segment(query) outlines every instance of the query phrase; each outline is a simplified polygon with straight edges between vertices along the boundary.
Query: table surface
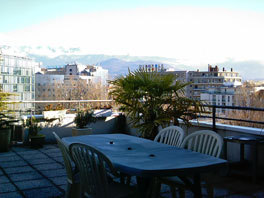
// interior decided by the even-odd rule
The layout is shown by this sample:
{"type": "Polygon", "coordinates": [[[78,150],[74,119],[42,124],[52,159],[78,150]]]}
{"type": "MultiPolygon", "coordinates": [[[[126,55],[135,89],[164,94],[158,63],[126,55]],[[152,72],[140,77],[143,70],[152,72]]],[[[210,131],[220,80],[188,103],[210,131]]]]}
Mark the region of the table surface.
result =
{"type": "Polygon", "coordinates": [[[145,139],[133,136],[121,134],[102,134],[98,135],[88,135],[62,138],[62,141],[69,147],[73,143],[83,143],[92,146],[102,152],[110,159],[116,169],[124,173],[137,176],[149,177],[156,176],[190,175],[218,170],[218,168],[226,168],[227,162],[226,160],[221,159],[195,152],[184,149],[171,146],[145,139]]]}

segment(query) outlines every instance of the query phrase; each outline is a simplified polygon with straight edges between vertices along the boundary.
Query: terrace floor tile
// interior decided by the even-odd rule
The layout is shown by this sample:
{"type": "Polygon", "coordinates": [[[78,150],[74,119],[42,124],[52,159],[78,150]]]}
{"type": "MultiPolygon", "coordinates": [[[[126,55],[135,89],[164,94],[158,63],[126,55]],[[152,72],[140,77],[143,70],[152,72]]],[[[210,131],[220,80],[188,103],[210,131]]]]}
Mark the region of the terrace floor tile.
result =
{"type": "Polygon", "coordinates": [[[29,166],[21,166],[23,167],[18,167],[6,168],[4,169],[7,174],[21,173],[30,172],[31,172],[35,170],[29,166]]]}
{"type": "Polygon", "coordinates": [[[44,177],[37,172],[35,170],[34,172],[30,172],[17,174],[10,174],[9,176],[10,178],[13,182],[22,181],[37,179],[40,179],[44,177]]]}
{"type": "Polygon", "coordinates": [[[22,160],[22,158],[16,155],[13,155],[9,156],[5,156],[0,158],[0,167],[1,165],[2,162],[6,162],[15,161],[22,160]]]}
{"type": "Polygon", "coordinates": [[[55,184],[59,186],[59,185],[63,185],[67,184],[67,176],[60,176],[62,177],[58,177],[50,178],[55,184]]]}
{"type": "Polygon", "coordinates": [[[23,196],[18,192],[8,192],[10,193],[6,193],[0,194],[0,196],[2,198],[23,198],[23,196]]]}
{"type": "Polygon", "coordinates": [[[0,184],[11,182],[9,180],[6,176],[2,175],[1,177],[0,175],[0,184]]]}
{"type": "Polygon", "coordinates": [[[43,159],[47,158],[45,159],[49,158],[45,155],[41,153],[37,154],[35,154],[23,155],[22,157],[27,160],[28,159],[43,159]]]}
{"type": "Polygon", "coordinates": [[[13,146],[12,149],[12,151],[19,152],[17,153],[28,151],[32,151],[32,148],[25,146],[13,146]]]}
{"type": "Polygon", "coordinates": [[[33,165],[35,169],[36,168],[38,170],[52,170],[57,169],[55,170],[65,168],[63,166],[57,163],[52,163],[50,164],[45,164],[33,165]]]}
{"type": "Polygon", "coordinates": [[[17,160],[19,161],[9,161],[1,162],[0,165],[2,168],[6,168],[17,167],[25,166],[28,164],[26,162],[22,160],[17,160]]]}
{"type": "Polygon", "coordinates": [[[3,157],[7,157],[14,156],[17,154],[12,151],[8,151],[10,152],[6,152],[0,153],[0,157],[2,158],[3,157]]]}
{"type": "Polygon", "coordinates": [[[32,165],[45,164],[52,163],[56,162],[52,159],[48,158],[41,158],[39,159],[27,159],[28,162],[32,165]]]}
{"type": "Polygon", "coordinates": [[[65,169],[58,169],[56,170],[45,170],[41,171],[42,174],[49,178],[62,176],[66,176],[67,174],[65,169]]]}
{"type": "Polygon", "coordinates": [[[28,151],[24,151],[19,153],[19,155],[23,156],[30,155],[35,155],[42,154],[40,151],[36,150],[32,150],[28,151]]]}
{"type": "Polygon", "coordinates": [[[56,152],[52,153],[47,153],[48,156],[56,158],[58,157],[62,157],[62,153],[60,152],[56,152]]]}
{"type": "Polygon", "coordinates": [[[39,198],[56,197],[63,197],[63,193],[56,188],[54,187],[48,187],[48,188],[32,189],[23,191],[23,195],[24,194],[26,198],[39,198]]]}
{"type": "Polygon", "coordinates": [[[58,153],[60,152],[60,149],[58,148],[51,148],[53,149],[49,149],[41,150],[42,152],[47,154],[58,153]]]}
{"type": "Polygon", "coordinates": [[[46,179],[36,179],[38,180],[33,180],[23,181],[15,182],[15,185],[17,185],[17,187],[21,190],[31,189],[36,188],[47,187],[52,186],[52,183],[50,182],[46,179]]]}
{"type": "MultiPolygon", "coordinates": [[[[6,184],[1,184],[0,187],[0,193],[13,192],[17,190],[15,186],[11,183],[4,183],[6,184]]],[[[1,198],[1,193],[0,196],[1,198]]]]}

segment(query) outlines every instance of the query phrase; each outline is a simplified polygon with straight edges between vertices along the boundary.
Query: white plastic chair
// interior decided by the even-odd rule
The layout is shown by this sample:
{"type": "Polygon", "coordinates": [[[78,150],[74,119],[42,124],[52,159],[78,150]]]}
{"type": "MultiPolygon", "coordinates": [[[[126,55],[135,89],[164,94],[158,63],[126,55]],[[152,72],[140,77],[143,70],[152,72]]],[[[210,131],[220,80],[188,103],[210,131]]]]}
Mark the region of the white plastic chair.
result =
{"type": "MultiPolygon", "coordinates": [[[[190,150],[204,154],[216,157],[218,158],[220,156],[222,149],[223,144],[223,140],[221,136],[213,131],[209,130],[201,130],[193,133],[185,137],[180,147],[186,149],[190,150]]],[[[175,187],[179,187],[180,197],[184,197],[185,194],[184,191],[185,188],[189,189],[188,188],[185,184],[179,177],[175,176],[174,177],[170,177],[160,178],[161,182],[166,184],[170,186],[172,195],[172,197],[176,197],[175,192],[175,187]]],[[[208,195],[208,197],[213,197],[213,187],[210,182],[208,177],[210,177],[210,175],[206,175],[209,176],[204,178],[206,184],[208,195]]],[[[185,178],[189,180],[191,179],[189,178],[185,178]]]]}
{"type": "Polygon", "coordinates": [[[67,174],[67,188],[66,197],[68,198],[75,197],[79,197],[80,193],[80,181],[79,174],[74,168],[74,163],[72,159],[68,150],[64,144],[61,140],[59,136],[54,132],[53,133],[57,141],[59,147],[62,153],[63,158],[65,167],[67,174]]]}
{"type": "Polygon", "coordinates": [[[209,130],[199,130],[201,131],[197,131],[187,136],[183,141],[181,145],[181,148],[183,148],[194,151],[204,154],[216,157],[218,158],[220,156],[222,149],[223,143],[223,139],[220,135],[213,131],[209,130]]]}
{"type": "Polygon", "coordinates": [[[70,144],[70,151],[75,162],[80,172],[81,193],[81,197],[104,198],[116,198],[127,197],[131,196],[135,194],[135,190],[129,186],[114,182],[109,179],[109,174],[115,176],[119,176],[119,175],[113,166],[110,160],[102,153],[96,149],[90,146],[82,144],[76,143],[70,144]]]}
{"type": "Polygon", "coordinates": [[[181,144],[185,136],[185,133],[182,128],[175,126],[170,126],[161,130],[155,138],[154,141],[170,145],[180,147],[181,144]]]}

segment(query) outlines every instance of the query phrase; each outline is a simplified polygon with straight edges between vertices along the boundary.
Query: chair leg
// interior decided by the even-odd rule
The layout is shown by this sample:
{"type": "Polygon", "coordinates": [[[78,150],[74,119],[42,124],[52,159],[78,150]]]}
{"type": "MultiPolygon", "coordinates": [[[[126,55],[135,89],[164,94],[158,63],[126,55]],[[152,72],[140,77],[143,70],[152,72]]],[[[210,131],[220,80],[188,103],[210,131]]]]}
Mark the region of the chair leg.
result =
{"type": "Polygon", "coordinates": [[[67,198],[71,198],[80,197],[80,185],[81,184],[77,183],[72,184],[68,182],[67,185],[67,190],[65,196],[67,198]]]}
{"type": "Polygon", "coordinates": [[[153,190],[152,195],[151,197],[154,198],[159,198],[160,196],[161,187],[161,183],[158,178],[155,178],[153,182],[152,190],[153,188],[152,192],[153,190]]]}
{"type": "Polygon", "coordinates": [[[178,189],[179,193],[179,197],[181,198],[185,198],[185,190],[182,188],[180,188],[178,189]]]}
{"type": "Polygon", "coordinates": [[[207,193],[209,198],[213,198],[214,196],[214,190],[213,185],[208,182],[205,182],[207,193]]]}
{"type": "Polygon", "coordinates": [[[131,176],[127,175],[126,179],[126,183],[124,184],[130,185],[131,180],[131,176]]]}
{"type": "Polygon", "coordinates": [[[170,189],[172,197],[172,198],[176,198],[176,191],[174,186],[170,185],[170,189]]]}

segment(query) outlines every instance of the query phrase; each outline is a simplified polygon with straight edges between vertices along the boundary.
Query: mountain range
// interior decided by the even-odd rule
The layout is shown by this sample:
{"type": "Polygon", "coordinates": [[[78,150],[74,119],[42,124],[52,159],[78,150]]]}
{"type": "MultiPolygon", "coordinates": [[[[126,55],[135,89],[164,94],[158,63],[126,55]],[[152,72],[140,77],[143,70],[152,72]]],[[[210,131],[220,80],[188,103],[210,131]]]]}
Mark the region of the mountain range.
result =
{"type": "MultiPolygon", "coordinates": [[[[180,59],[160,57],[156,56],[141,56],[119,55],[91,54],[87,54],[79,48],[47,47],[39,46],[35,47],[27,46],[21,46],[13,47],[5,45],[1,46],[3,53],[15,55],[27,56],[34,59],[38,62],[42,62],[42,67],[46,67],[63,66],[67,64],[74,63],[86,64],[93,65],[99,65],[108,70],[111,77],[114,77],[119,75],[123,75],[127,73],[129,68],[132,71],[138,69],[139,65],[154,64],[164,64],[165,68],[173,70],[187,70],[187,71],[200,69],[200,71],[207,71],[207,64],[199,67],[191,65],[184,64],[180,59]]],[[[213,65],[217,65],[221,68],[224,67],[228,70],[232,68],[234,71],[239,72],[243,80],[247,80],[251,79],[256,80],[264,80],[264,65],[260,62],[252,60],[253,61],[237,61],[230,59],[226,60],[228,61],[212,64],[214,63],[208,63],[213,65]]]]}

